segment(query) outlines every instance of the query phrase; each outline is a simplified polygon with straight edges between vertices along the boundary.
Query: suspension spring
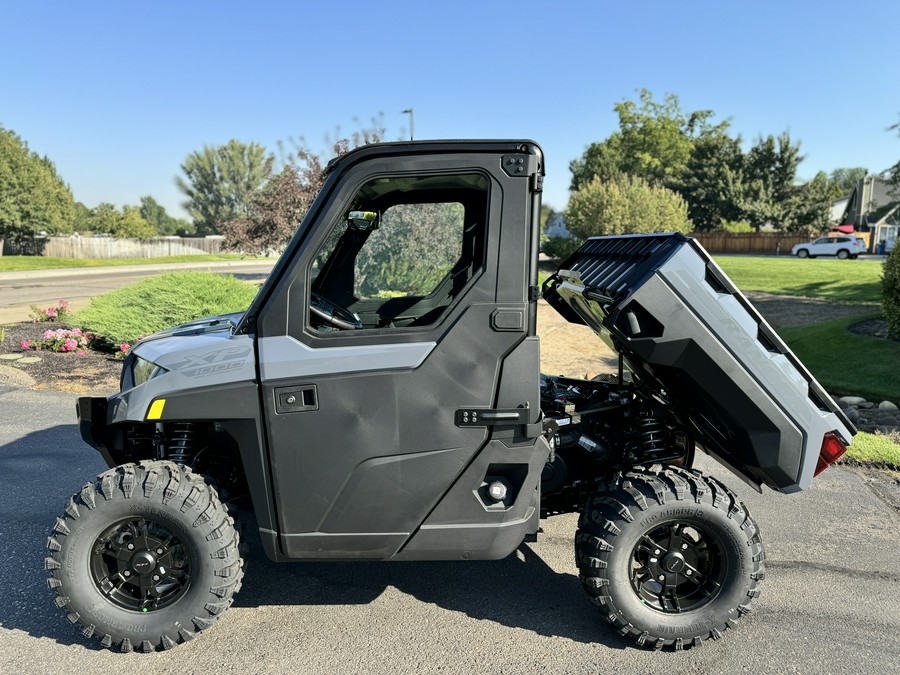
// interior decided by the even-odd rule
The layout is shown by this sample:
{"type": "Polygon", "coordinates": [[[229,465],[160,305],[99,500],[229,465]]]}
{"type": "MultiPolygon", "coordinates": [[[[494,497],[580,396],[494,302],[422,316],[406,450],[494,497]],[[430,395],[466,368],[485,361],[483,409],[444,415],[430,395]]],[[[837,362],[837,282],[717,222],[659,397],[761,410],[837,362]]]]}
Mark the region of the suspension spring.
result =
{"type": "Polygon", "coordinates": [[[638,432],[638,441],[645,453],[656,453],[668,449],[670,438],[669,430],[660,418],[651,416],[643,419],[637,422],[638,432]]]}
{"type": "Polygon", "coordinates": [[[186,464],[190,464],[196,452],[196,440],[197,432],[193,423],[186,422],[184,423],[174,423],[169,434],[168,453],[168,459],[183,467],[186,464]]]}

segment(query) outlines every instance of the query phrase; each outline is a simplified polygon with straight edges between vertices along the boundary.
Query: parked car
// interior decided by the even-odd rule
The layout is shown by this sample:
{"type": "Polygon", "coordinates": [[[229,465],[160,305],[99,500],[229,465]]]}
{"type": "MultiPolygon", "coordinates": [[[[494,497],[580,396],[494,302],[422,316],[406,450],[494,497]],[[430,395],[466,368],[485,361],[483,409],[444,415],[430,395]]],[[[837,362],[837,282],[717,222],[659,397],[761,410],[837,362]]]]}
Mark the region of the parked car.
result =
{"type": "Polygon", "coordinates": [[[833,236],[819,238],[811,242],[798,244],[792,248],[791,254],[801,258],[814,258],[818,256],[835,256],[840,259],[856,259],[859,254],[867,252],[866,244],[861,238],[849,236],[833,236]]]}

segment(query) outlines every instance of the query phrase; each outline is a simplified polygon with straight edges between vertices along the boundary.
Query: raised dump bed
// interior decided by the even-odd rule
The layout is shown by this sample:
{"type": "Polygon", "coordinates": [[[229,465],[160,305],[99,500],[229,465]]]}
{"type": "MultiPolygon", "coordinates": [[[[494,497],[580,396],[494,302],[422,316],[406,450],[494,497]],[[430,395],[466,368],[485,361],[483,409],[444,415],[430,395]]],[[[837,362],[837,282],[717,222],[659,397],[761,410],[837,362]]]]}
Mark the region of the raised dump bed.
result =
{"type": "Polygon", "coordinates": [[[827,393],[697,241],[677,233],[591,238],[544,284],[544,298],[569,321],[588,325],[625,359],[637,380],[667,401],[696,430],[699,445],[753,485],[764,484],[783,493],[809,488],[822,452],[827,452],[832,435],[847,445],[856,430],[827,393]]]}

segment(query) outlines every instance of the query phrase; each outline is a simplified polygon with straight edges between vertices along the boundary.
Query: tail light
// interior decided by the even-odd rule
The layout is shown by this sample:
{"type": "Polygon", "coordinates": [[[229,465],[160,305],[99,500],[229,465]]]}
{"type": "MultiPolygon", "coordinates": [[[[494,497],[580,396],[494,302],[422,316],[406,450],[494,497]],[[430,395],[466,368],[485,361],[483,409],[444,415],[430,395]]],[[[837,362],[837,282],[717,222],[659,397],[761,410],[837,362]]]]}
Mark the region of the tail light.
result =
{"type": "Polygon", "coordinates": [[[847,448],[837,436],[832,432],[827,432],[824,437],[817,466],[814,475],[817,476],[842,456],[846,452],[847,448]]]}

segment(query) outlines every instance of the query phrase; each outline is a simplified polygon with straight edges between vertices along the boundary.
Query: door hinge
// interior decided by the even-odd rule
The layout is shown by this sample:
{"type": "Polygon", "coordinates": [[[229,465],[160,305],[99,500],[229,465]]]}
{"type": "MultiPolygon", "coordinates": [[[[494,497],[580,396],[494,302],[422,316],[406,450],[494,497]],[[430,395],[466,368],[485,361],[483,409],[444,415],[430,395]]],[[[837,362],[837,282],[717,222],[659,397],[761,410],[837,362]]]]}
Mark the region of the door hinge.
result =
{"type": "Polygon", "coordinates": [[[530,187],[532,192],[542,192],[544,178],[543,174],[539,172],[531,173],[531,183],[530,187]]]}
{"type": "Polygon", "coordinates": [[[536,302],[540,297],[540,286],[536,285],[530,285],[528,288],[528,302],[536,302]]]}

